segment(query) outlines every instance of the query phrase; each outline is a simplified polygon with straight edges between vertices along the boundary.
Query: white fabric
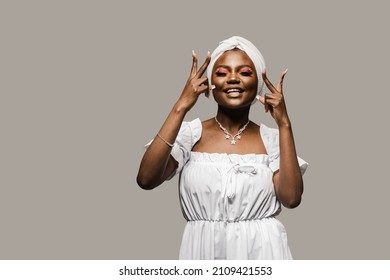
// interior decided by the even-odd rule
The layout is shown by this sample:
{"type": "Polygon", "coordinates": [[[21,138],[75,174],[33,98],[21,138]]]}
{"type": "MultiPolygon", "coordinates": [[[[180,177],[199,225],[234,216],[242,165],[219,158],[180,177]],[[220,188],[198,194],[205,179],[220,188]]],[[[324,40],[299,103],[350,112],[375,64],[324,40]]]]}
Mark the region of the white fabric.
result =
{"type": "MultiPolygon", "coordinates": [[[[275,195],[272,178],[274,171],[278,169],[279,163],[278,130],[261,125],[260,132],[268,154],[249,154],[245,155],[191,152],[193,145],[200,139],[202,132],[202,124],[198,118],[190,122],[183,122],[171,154],[179,163],[176,173],[180,173],[179,183],[180,201],[184,217],[188,221],[184,230],[179,259],[293,259],[288,246],[286,232],[284,226],[274,217],[281,212],[281,206],[275,195]]],[[[304,160],[298,158],[303,175],[308,165],[304,160]]]]}
{"type": "MultiPolygon", "coordinates": [[[[264,59],[262,55],[255,45],[248,40],[242,37],[238,36],[234,36],[222,41],[221,41],[217,47],[212,53],[210,62],[207,69],[207,77],[210,84],[211,84],[211,80],[213,68],[215,63],[220,56],[226,51],[236,48],[243,50],[247,54],[254,64],[256,71],[258,79],[258,86],[257,95],[262,95],[262,91],[264,82],[262,76],[262,71],[266,68],[264,59]]],[[[254,103],[257,101],[255,98],[254,103]]]]}
{"type": "MultiPolygon", "coordinates": [[[[182,239],[179,258],[184,259],[292,259],[288,245],[286,232],[282,223],[275,218],[281,211],[281,206],[275,195],[272,178],[273,172],[279,169],[279,141],[278,130],[261,124],[260,133],[268,154],[244,154],[246,155],[193,152],[192,148],[202,135],[202,125],[199,118],[190,122],[183,122],[171,153],[178,163],[178,168],[172,176],[179,173],[179,192],[182,211],[187,222],[182,239]]],[[[298,161],[303,175],[308,165],[304,160],[298,157],[298,161]]]]}

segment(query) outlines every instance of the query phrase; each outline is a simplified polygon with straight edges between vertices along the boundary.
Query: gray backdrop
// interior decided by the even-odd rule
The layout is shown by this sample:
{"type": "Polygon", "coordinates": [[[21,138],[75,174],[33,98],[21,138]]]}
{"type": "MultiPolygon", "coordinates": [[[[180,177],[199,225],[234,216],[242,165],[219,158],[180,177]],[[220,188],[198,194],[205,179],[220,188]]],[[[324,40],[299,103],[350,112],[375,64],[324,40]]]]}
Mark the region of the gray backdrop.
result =
{"type": "MultiPolygon", "coordinates": [[[[294,131],[298,154],[311,164],[304,177],[305,191],[302,204],[295,210],[284,209],[280,217],[287,229],[291,249],[295,259],[390,259],[388,207],[390,193],[386,166],[389,158],[388,109],[389,95],[387,81],[389,72],[388,7],[384,1],[185,1],[0,1],[1,68],[0,239],[0,259],[177,259],[184,223],[179,204],[176,177],[153,191],[141,191],[135,180],[144,145],[155,135],[182,90],[191,66],[191,50],[195,49],[201,60],[222,40],[233,35],[240,35],[254,42],[265,56],[270,80],[276,82],[282,70],[289,68],[285,81],[285,96],[294,131]]],[[[215,116],[216,108],[213,100],[202,97],[185,119],[199,117],[203,120],[215,116]]],[[[276,127],[272,118],[257,105],[252,107],[251,118],[256,122],[276,127]]]]}

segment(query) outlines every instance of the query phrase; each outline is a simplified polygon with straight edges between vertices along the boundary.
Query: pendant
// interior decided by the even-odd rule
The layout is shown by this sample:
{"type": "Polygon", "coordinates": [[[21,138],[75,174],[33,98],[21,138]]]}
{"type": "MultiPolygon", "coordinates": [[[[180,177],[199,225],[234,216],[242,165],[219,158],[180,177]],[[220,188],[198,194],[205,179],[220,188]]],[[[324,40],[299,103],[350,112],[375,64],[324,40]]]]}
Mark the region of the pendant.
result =
{"type": "Polygon", "coordinates": [[[235,145],[237,143],[236,139],[239,140],[241,139],[241,134],[246,128],[250,121],[248,120],[246,124],[240,129],[238,131],[236,135],[234,135],[234,136],[229,133],[227,129],[222,126],[217,119],[216,116],[214,118],[216,122],[219,126],[221,130],[225,133],[225,139],[228,140],[229,138],[231,145],[235,145]]]}

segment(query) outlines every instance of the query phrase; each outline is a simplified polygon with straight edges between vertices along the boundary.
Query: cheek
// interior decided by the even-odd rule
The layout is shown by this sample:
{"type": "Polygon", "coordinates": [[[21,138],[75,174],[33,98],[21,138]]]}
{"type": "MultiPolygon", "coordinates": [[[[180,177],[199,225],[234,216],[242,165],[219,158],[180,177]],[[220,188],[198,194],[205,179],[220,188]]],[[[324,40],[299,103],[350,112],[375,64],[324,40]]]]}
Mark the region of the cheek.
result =
{"type": "Polygon", "coordinates": [[[225,82],[225,77],[220,77],[213,75],[211,78],[211,82],[212,84],[217,86],[219,85],[223,85],[225,82]]]}
{"type": "Polygon", "coordinates": [[[248,88],[249,89],[256,89],[257,91],[258,81],[257,79],[251,79],[247,81],[246,80],[246,84],[248,88]]]}

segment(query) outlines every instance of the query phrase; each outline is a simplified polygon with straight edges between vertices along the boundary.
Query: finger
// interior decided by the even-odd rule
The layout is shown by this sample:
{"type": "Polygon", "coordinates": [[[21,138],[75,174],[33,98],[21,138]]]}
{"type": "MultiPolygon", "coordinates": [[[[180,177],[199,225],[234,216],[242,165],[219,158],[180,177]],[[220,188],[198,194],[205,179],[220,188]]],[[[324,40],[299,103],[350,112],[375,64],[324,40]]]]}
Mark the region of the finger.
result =
{"type": "Polygon", "coordinates": [[[208,85],[202,85],[198,87],[197,88],[196,93],[199,94],[204,93],[209,90],[209,89],[208,85]]]}
{"type": "Polygon", "coordinates": [[[267,101],[267,97],[268,97],[266,93],[264,96],[264,97],[265,112],[268,112],[269,106],[267,101]]]}
{"type": "Polygon", "coordinates": [[[192,50],[192,54],[193,60],[190,76],[190,78],[193,78],[196,74],[198,62],[197,64],[197,56],[194,50],[192,50]]]}
{"type": "Polygon", "coordinates": [[[213,89],[215,89],[216,86],[215,85],[211,85],[211,87],[210,85],[208,91],[205,92],[205,95],[208,99],[210,95],[211,94],[213,89]]]}
{"type": "Polygon", "coordinates": [[[209,97],[210,92],[210,88],[207,77],[206,80],[206,81],[200,85],[203,85],[207,87],[205,91],[205,96],[208,97],[209,97]]]}
{"type": "Polygon", "coordinates": [[[264,99],[265,112],[271,111],[272,112],[273,107],[277,106],[279,103],[279,101],[276,95],[277,94],[268,93],[266,94],[264,94],[264,99]]]}
{"type": "Polygon", "coordinates": [[[257,98],[260,102],[260,103],[264,105],[265,103],[265,98],[263,96],[259,96],[258,94],[257,98]]]}
{"type": "Polygon", "coordinates": [[[283,81],[288,69],[284,70],[286,71],[283,71],[280,77],[277,87],[278,92],[283,93],[282,91],[283,89],[283,81]]]}
{"type": "Polygon", "coordinates": [[[270,108],[272,107],[273,108],[278,106],[279,104],[279,102],[277,100],[269,98],[267,98],[267,104],[269,107],[270,108]]]}
{"type": "Polygon", "coordinates": [[[278,92],[274,93],[267,93],[263,95],[266,96],[267,100],[281,99],[280,98],[281,94],[278,92]]]}
{"type": "Polygon", "coordinates": [[[264,96],[257,96],[256,98],[264,105],[265,111],[266,113],[268,110],[268,105],[266,103],[266,97],[264,96]]]}
{"type": "Polygon", "coordinates": [[[194,84],[192,85],[198,86],[203,85],[201,84],[208,85],[208,79],[207,77],[203,77],[201,78],[200,78],[192,83],[194,84]]]}
{"type": "Polygon", "coordinates": [[[194,93],[200,93],[201,91],[201,87],[202,89],[205,85],[208,89],[208,81],[207,77],[205,77],[197,80],[193,83],[191,85],[194,93]]]}
{"type": "Polygon", "coordinates": [[[265,69],[264,71],[263,69],[262,75],[264,82],[270,91],[273,93],[277,92],[276,88],[273,85],[268,79],[266,75],[265,69]]]}
{"type": "Polygon", "coordinates": [[[205,61],[197,73],[197,77],[199,78],[203,75],[206,70],[208,65],[209,65],[211,58],[210,52],[208,52],[205,61]]]}
{"type": "Polygon", "coordinates": [[[282,103],[284,98],[282,94],[281,93],[277,93],[273,94],[271,93],[269,93],[264,96],[266,96],[266,100],[268,104],[274,106],[282,103]]]}

